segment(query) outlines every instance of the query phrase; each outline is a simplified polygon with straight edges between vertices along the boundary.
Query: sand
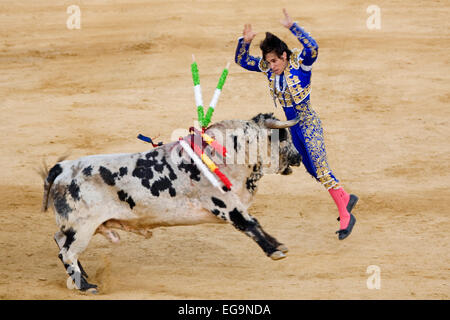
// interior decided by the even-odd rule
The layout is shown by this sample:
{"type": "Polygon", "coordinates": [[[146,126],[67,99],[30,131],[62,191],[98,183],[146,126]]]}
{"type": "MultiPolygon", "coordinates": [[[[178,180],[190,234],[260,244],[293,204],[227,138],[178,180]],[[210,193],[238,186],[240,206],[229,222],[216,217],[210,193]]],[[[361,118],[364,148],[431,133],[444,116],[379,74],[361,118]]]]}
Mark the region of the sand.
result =
{"type": "Polygon", "coordinates": [[[1,152],[0,191],[0,299],[450,299],[449,207],[450,203],[450,92],[450,31],[448,1],[376,1],[381,10],[381,29],[369,30],[366,24],[368,2],[351,0],[310,2],[261,1],[255,6],[237,1],[53,1],[45,0],[37,2],[3,0],[0,5],[1,152]],[[212,121],[249,118],[260,112],[271,112],[284,119],[282,110],[274,108],[263,75],[246,71],[233,63],[235,47],[245,23],[251,23],[257,34],[250,52],[259,55],[258,45],[266,30],[277,34],[292,47],[299,47],[297,40],[279,23],[283,6],[316,39],[320,47],[319,57],[313,69],[311,102],[322,119],[331,167],[346,189],[361,198],[354,211],[358,222],[351,236],[342,242],[337,239],[337,210],[329,194],[299,166],[291,176],[269,175],[261,180],[254,204],[250,210],[266,230],[290,248],[287,259],[271,261],[252,240],[229,225],[205,225],[155,229],[153,238],[147,239],[120,231],[122,242],[115,246],[99,235],[95,236],[80,258],[93,283],[101,287],[98,295],[83,295],[66,288],[66,274],[59,260],[53,235],[57,230],[52,211],[40,212],[43,182],[36,170],[45,158],[50,166],[63,154],[70,153],[69,159],[94,154],[146,151],[151,147],[136,138],[138,133],[156,137],[157,141],[170,142],[173,131],[193,126],[196,115],[190,70],[191,54],[195,54],[198,63],[205,103],[210,99],[222,69],[231,61],[230,72],[212,121]],[[68,29],[66,8],[74,4],[81,8],[81,29],[68,29]],[[379,289],[368,287],[368,267],[377,265],[381,282],[379,289]]]}

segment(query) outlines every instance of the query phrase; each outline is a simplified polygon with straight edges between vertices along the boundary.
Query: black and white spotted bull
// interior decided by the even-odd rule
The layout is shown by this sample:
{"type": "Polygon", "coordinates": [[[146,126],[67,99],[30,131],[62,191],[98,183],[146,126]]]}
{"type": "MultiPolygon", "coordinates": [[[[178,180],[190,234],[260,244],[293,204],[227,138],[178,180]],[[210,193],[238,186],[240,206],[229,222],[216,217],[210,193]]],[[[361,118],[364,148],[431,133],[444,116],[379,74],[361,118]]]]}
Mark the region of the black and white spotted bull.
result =
{"type": "MultiPolygon", "coordinates": [[[[44,187],[43,210],[46,211],[49,205],[53,207],[59,229],[54,238],[60,250],[59,257],[71,279],[79,290],[96,292],[96,286],[87,282],[87,275],[78,260],[78,256],[85,250],[94,234],[101,233],[114,243],[119,241],[118,233],[111,229],[118,229],[136,233],[147,237],[151,237],[151,229],[161,226],[172,226],[227,222],[253,239],[269,257],[276,260],[285,257],[286,247],[264,231],[256,219],[247,212],[256,191],[257,182],[263,175],[267,167],[263,155],[259,152],[254,163],[248,163],[248,151],[244,163],[226,163],[217,165],[233,184],[231,190],[214,188],[182,148],[178,140],[141,153],[101,155],[86,156],[76,160],[67,160],[59,162],[48,171],[44,171],[44,187]]],[[[291,171],[290,166],[300,166],[301,158],[292,143],[287,128],[297,123],[299,119],[288,121],[279,121],[271,114],[259,114],[250,121],[232,120],[217,122],[207,129],[205,133],[217,137],[220,133],[226,138],[228,146],[236,153],[257,142],[262,133],[266,134],[266,145],[271,143],[272,132],[278,132],[279,142],[279,158],[275,172],[285,174],[291,171]],[[242,132],[242,136],[238,138],[237,131],[242,132]]]]}

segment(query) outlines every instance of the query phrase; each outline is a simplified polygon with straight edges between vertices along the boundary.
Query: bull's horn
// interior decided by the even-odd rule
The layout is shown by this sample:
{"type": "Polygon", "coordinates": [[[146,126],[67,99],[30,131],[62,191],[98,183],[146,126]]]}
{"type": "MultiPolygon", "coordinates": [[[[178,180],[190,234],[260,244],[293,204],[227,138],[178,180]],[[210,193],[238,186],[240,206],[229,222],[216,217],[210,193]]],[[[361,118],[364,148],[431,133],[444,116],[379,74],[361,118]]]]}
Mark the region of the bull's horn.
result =
{"type": "Polygon", "coordinates": [[[287,128],[292,126],[296,124],[300,121],[300,116],[298,115],[295,119],[284,121],[282,121],[274,119],[266,119],[264,122],[264,123],[267,128],[274,129],[278,129],[287,128]]]}

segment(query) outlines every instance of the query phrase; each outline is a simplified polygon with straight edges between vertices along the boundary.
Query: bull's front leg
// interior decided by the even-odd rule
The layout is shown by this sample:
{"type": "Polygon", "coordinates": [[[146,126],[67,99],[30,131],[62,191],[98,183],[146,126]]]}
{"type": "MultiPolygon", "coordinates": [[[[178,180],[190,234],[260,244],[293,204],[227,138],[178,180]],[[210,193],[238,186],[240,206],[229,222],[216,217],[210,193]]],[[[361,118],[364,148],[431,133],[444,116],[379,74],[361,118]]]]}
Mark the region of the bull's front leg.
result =
{"type": "Polygon", "coordinates": [[[237,229],[243,232],[254,240],[262,249],[266,254],[268,256],[274,260],[282,259],[286,256],[283,251],[287,252],[287,248],[281,244],[274,238],[266,233],[255,218],[251,216],[240,202],[235,200],[226,202],[216,197],[211,197],[212,206],[209,210],[219,218],[220,218],[232,224],[237,229]]]}

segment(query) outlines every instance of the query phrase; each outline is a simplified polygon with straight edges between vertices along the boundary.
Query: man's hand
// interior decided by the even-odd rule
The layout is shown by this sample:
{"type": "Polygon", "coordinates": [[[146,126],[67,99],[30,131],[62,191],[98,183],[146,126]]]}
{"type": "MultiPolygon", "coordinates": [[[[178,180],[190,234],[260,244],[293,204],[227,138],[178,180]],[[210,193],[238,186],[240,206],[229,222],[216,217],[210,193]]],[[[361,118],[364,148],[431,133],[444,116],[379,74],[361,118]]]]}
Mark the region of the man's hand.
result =
{"type": "Polygon", "coordinates": [[[283,8],[284,18],[280,20],[281,24],[285,27],[289,29],[290,28],[291,28],[293,24],[293,20],[292,19],[287,12],[285,8],[283,8]]]}
{"type": "Polygon", "coordinates": [[[256,33],[252,31],[252,28],[250,24],[245,24],[243,32],[244,42],[247,43],[251,43],[251,42],[254,38],[256,35],[256,33]]]}

